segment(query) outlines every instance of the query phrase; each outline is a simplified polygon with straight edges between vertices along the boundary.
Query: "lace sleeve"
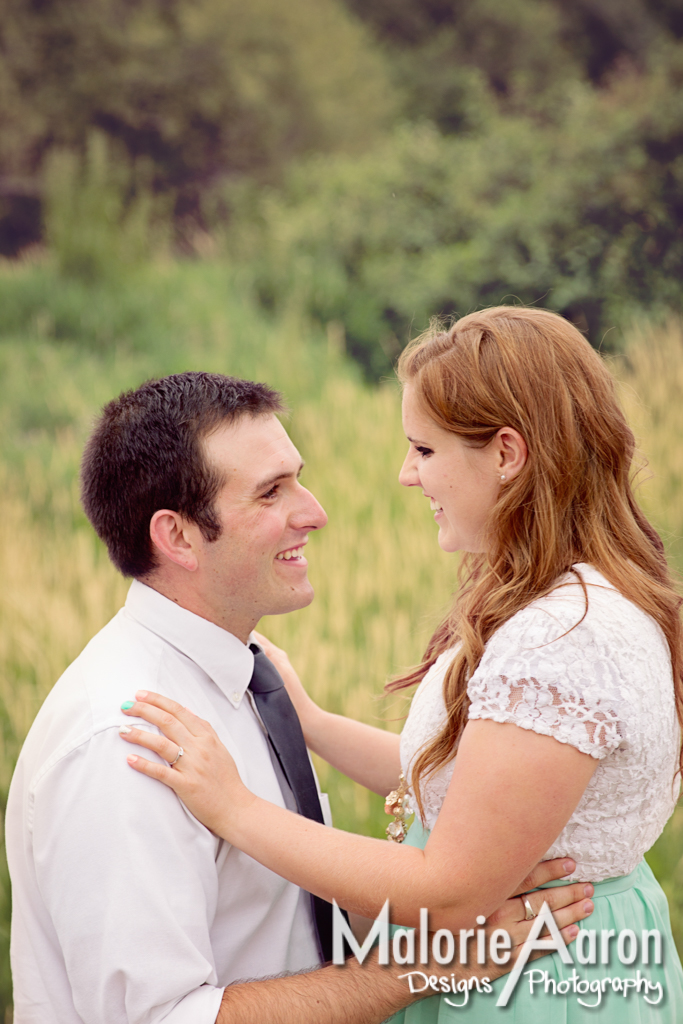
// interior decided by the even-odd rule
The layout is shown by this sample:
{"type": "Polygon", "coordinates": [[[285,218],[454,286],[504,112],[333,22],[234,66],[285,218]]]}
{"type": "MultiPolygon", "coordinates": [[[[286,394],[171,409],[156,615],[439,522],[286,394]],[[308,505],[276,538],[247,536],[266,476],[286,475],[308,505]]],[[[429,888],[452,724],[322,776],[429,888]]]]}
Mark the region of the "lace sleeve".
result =
{"type": "Polygon", "coordinates": [[[619,710],[626,696],[613,635],[604,629],[597,629],[588,617],[577,626],[583,610],[575,607],[564,614],[531,605],[505,623],[490,640],[481,661],[468,686],[470,702],[469,718],[508,723],[554,738],[598,759],[614,751],[623,741],[619,710]]]}

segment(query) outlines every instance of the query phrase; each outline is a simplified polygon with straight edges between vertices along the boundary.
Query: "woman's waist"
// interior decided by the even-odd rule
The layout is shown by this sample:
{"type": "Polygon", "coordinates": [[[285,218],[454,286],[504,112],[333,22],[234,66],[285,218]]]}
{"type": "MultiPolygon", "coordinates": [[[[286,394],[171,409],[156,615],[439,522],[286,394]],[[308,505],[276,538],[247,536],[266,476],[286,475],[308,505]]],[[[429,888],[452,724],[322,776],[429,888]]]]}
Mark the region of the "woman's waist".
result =
{"type": "Polygon", "coordinates": [[[634,869],[628,873],[596,880],[589,877],[576,878],[577,871],[569,878],[550,881],[538,887],[538,889],[544,889],[571,884],[575,881],[581,881],[592,882],[594,889],[594,898],[617,895],[617,894],[639,886],[646,880],[649,881],[651,877],[651,872],[645,860],[641,859],[634,869]]]}
{"type": "MultiPolygon", "coordinates": [[[[643,858],[631,872],[594,882],[594,912],[581,927],[596,929],[618,927],[615,921],[620,921],[623,928],[638,929],[658,928],[671,939],[668,900],[647,861],[643,858]]],[[[557,886],[571,884],[568,880],[562,879],[538,887],[538,891],[557,886]]]]}
{"type": "Polygon", "coordinates": [[[662,831],[661,827],[642,828],[638,830],[627,828],[620,830],[616,828],[609,833],[601,828],[571,827],[571,823],[540,859],[544,861],[570,857],[576,864],[575,870],[567,879],[567,883],[582,882],[600,883],[619,877],[628,876],[637,869],[647,851],[654,843],[662,831]]]}

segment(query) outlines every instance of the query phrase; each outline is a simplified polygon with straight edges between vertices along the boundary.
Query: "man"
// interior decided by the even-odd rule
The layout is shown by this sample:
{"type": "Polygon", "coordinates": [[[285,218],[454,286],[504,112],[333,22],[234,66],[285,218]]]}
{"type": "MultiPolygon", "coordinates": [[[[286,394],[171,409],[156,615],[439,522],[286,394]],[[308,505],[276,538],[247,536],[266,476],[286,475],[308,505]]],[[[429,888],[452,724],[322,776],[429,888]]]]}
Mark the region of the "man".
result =
{"type": "MultiPolygon", "coordinates": [[[[278,805],[301,810],[301,786],[309,785],[309,815],[320,815],[320,804],[305,749],[293,768],[287,745],[258,703],[264,687],[250,635],[261,616],[299,609],[313,600],[303,552],[310,532],[326,525],[325,511],[299,481],[301,458],[275,415],[283,410],[279,396],[266,386],[211,374],[187,373],[148,383],[108,404],[86,448],[82,470],[84,508],[118,569],[134,579],[124,608],[90,643],[52,690],[30,731],[13,779],[7,815],[7,843],[14,898],[12,945],[16,1024],[324,1024],[380,1021],[411,999],[400,970],[356,963],[309,972],[327,956],[329,908],[217,838],[194,819],[170,790],[130,770],[119,734],[121,704],[137,690],[148,688],[167,694],[213,724],[251,790],[278,805]],[[289,972],[293,976],[234,984],[289,972]]],[[[555,907],[583,897],[583,886],[549,891],[555,907]]],[[[564,875],[570,868],[557,863],[539,870],[534,882],[564,875]]],[[[505,928],[520,917],[518,899],[498,921],[505,928]]],[[[566,909],[563,924],[586,916],[581,906],[566,909]]]]}

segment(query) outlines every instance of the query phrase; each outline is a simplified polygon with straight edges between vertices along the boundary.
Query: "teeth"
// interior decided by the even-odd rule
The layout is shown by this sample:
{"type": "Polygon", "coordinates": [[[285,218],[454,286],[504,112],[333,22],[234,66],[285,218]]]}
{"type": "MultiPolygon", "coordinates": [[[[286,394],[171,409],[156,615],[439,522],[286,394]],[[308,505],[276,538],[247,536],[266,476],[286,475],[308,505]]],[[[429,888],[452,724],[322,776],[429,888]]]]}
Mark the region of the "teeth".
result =
{"type": "Polygon", "coordinates": [[[438,510],[442,510],[442,506],[437,503],[433,498],[430,498],[430,506],[431,510],[435,511],[438,510]]]}
{"type": "Polygon", "coordinates": [[[295,549],[291,549],[287,551],[277,554],[276,558],[280,560],[288,560],[295,559],[303,555],[303,547],[295,549]]]}

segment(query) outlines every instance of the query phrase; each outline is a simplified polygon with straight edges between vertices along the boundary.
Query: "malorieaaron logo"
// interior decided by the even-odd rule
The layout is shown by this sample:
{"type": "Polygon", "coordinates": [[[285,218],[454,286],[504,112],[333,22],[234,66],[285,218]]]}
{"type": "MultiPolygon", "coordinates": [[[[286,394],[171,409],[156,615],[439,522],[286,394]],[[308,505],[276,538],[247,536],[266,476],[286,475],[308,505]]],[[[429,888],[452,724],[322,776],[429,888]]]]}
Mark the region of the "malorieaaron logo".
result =
{"type": "MultiPolygon", "coordinates": [[[[441,966],[474,963],[482,965],[488,961],[500,965],[508,964],[512,957],[512,943],[509,933],[503,929],[496,929],[487,937],[484,916],[476,918],[477,929],[461,929],[458,936],[443,928],[429,936],[429,911],[423,907],[420,912],[420,923],[417,929],[398,927],[391,936],[390,908],[387,900],[374,922],[364,942],[359,944],[335,901],[333,907],[333,963],[340,965],[345,962],[344,941],[360,964],[364,961],[373,946],[378,943],[378,963],[388,965],[391,961],[400,966],[428,965],[432,960],[441,966]]],[[[607,989],[626,997],[633,991],[651,1005],[658,1005],[664,997],[662,982],[652,982],[638,970],[628,977],[607,975],[589,979],[578,974],[570,949],[565,942],[548,906],[545,902],[533,923],[527,941],[522,945],[495,1006],[506,1007],[523,974],[527,977],[531,994],[540,991],[555,996],[575,995],[580,1004],[591,1008],[599,1005],[607,989]],[[556,952],[565,964],[574,966],[571,976],[560,981],[550,977],[539,960],[539,966],[525,971],[533,951],[556,952]],[[548,937],[539,937],[546,926],[548,937]]],[[[614,929],[581,929],[571,948],[579,965],[608,966],[616,959],[623,966],[660,964],[662,960],[662,937],[658,929],[644,930],[638,935],[629,928],[616,933],[614,929]]],[[[489,978],[456,979],[455,974],[437,975],[414,969],[403,974],[412,994],[429,991],[443,995],[451,1006],[465,1006],[473,990],[488,996],[494,991],[489,978]],[[452,1001],[447,994],[461,995],[460,1002],[452,1001]]]]}

